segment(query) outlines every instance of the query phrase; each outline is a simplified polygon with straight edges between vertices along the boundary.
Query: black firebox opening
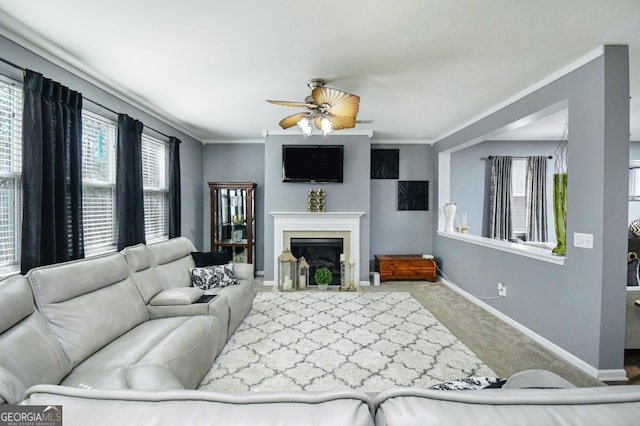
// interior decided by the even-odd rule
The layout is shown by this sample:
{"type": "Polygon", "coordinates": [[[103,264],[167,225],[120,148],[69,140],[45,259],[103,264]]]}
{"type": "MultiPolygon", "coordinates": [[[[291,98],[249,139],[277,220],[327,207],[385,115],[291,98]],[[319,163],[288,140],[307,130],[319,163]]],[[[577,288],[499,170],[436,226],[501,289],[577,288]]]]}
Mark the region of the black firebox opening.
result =
{"type": "Polygon", "coordinates": [[[291,238],[291,252],[297,258],[304,256],[310,267],[310,284],[315,285],[314,275],[317,268],[326,267],[333,273],[333,278],[332,285],[340,285],[340,256],[343,252],[343,238],[291,238]]]}

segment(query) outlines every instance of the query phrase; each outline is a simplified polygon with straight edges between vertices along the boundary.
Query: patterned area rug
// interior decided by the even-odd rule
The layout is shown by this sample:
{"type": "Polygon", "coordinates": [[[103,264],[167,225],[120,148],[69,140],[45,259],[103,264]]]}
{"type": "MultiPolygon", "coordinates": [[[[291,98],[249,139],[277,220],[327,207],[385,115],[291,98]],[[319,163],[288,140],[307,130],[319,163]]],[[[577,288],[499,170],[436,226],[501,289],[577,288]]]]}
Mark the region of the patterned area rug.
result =
{"type": "Polygon", "coordinates": [[[375,392],[398,386],[428,387],[445,381],[473,376],[495,376],[494,372],[485,365],[426,309],[408,293],[400,292],[376,293],[299,292],[295,293],[258,293],[251,311],[224,348],[198,389],[216,391],[289,391],[300,390],[315,391],[347,389],[375,392]]]}

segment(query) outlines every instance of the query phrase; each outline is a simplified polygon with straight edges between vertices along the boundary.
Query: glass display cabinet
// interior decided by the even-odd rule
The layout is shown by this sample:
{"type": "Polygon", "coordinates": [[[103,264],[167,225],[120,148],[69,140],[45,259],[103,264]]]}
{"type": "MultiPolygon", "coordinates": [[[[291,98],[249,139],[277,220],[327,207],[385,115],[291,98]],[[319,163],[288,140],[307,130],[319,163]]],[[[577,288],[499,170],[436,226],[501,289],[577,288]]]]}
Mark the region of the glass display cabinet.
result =
{"type": "Polygon", "coordinates": [[[209,182],[211,209],[211,251],[224,251],[233,262],[255,264],[255,251],[256,246],[255,237],[255,193],[256,183],[248,182],[209,182]]]}

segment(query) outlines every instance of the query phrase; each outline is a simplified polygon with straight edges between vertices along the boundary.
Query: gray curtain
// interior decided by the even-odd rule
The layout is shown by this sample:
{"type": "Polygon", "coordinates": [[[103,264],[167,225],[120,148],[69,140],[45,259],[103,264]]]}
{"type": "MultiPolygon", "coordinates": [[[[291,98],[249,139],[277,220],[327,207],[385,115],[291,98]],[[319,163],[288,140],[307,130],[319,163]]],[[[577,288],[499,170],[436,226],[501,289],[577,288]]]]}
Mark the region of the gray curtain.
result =
{"type": "Polygon", "coordinates": [[[145,242],[144,199],[142,169],[142,143],[141,139],[143,128],[143,123],[124,114],[118,114],[118,133],[116,163],[116,207],[118,234],[117,245],[118,250],[124,249],[125,247],[145,242]]]}
{"type": "Polygon", "coordinates": [[[525,204],[526,208],[525,225],[527,241],[536,241],[547,242],[547,197],[546,188],[547,156],[533,156],[527,158],[525,204]]]}
{"type": "Polygon", "coordinates": [[[31,70],[25,70],[24,82],[23,127],[23,211],[21,253],[21,273],[25,273],[32,268],[84,257],[82,210],[82,157],[81,153],[82,141],[82,95],[31,70]]]}
{"type": "Polygon", "coordinates": [[[502,240],[513,240],[513,229],[511,216],[511,186],[512,156],[493,156],[492,161],[489,214],[489,237],[502,240]]]}
{"type": "Polygon", "coordinates": [[[180,163],[179,148],[181,143],[180,139],[171,136],[169,139],[169,238],[177,237],[181,235],[181,196],[180,163]]]}

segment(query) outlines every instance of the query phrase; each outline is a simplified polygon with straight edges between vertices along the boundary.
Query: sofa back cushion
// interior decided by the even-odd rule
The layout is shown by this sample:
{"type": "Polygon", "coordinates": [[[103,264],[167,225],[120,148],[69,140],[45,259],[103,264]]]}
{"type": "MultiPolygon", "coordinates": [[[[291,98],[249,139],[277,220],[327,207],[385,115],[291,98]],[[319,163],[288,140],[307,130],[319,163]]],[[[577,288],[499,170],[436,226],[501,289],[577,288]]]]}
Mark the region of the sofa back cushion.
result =
{"type": "MultiPolygon", "coordinates": [[[[213,424],[218,425],[294,425],[317,426],[373,426],[371,397],[361,392],[345,390],[321,392],[209,392],[189,390],[179,390],[155,392],[125,390],[121,391],[91,390],[78,388],[44,385],[30,390],[25,403],[29,405],[39,405],[58,404],[63,406],[65,415],[72,419],[74,424],[107,425],[146,425],[150,424],[195,425],[213,424]]],[[[412,424],[431,424],[421,419],[413,419],[412,424]]]]}
{"type": "Polygon", "coordinates": [[[484,423],[487,418],[493,426],[521,424],[550,425],[636,425],[640,416],[640,386],[609,386],[586,388],[558,389],[490,389],[455,391],[448,391],[412,388],[399,388],[383,391],[375,397],[376,412],[375,424],[388,425],[430,424],[435,425],[470,425],[477,424],[479,419],[484,419],[479,423],[484,423]]]}
{"type": "Polygon", "coordinates": [[[123,256],[119,252],[105,256],[68,262],[32,269],[27,275],[35,297],[36,303],[46,322],[60,343],[67,357],[74,367],[98,350],[142,322],[149,320],[143,299],[129,276],[129,268],[123,256]]]}
{"type": "Polygon", "coordinates": [[[186,287],[192,286],[189,268],[195,267],[195,263],[190,253],[197,250],[191,241],[184,237],[178,237],[169,240],[154,244],[148,245],[151,255],[152,261],[158,272],[163,282],[165,288],[186,287]]]}
{"type": "Polygon", "coordinates": [[[71,371],[71,367],[64,354],[59,344],[46,326],[39,312],[35,310],[32,293],[26,278],[18,274],[0,282],[0,399],[11,404],[15,404],[21,401],[27,388],[37,384],[57,384],[71,371]]]}
{"type": "Polygon", "coordinates": [[[129,267],[131,277],[146,304],[157,295],[164,290],[164,283],[158,273],[158,270],[152,266],[151,253],[145,244],[140,244],[128,247],[121,251],[129,267]]]}

